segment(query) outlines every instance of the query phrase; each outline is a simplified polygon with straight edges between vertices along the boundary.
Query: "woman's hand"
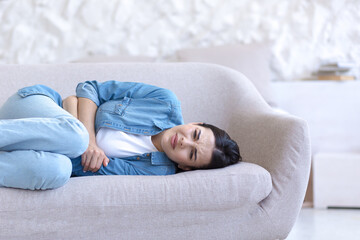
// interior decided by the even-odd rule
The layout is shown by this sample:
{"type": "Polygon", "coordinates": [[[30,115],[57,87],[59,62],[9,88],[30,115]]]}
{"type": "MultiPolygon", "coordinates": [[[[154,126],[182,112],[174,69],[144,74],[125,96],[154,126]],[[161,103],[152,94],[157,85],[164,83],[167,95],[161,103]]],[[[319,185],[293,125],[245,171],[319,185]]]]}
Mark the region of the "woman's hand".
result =
{"type": "Polygon", "coordinates": [[[88,149],[82,154],[81,159],[81,165],[83,166],[83,170],[84,172],[89,171],[95,172],[99,170],[100,169],[102,165],[107,166],[109,162],[109,160],[106,156],[103,150],[101,149],[96,145],[89,145],[88,149]]]}

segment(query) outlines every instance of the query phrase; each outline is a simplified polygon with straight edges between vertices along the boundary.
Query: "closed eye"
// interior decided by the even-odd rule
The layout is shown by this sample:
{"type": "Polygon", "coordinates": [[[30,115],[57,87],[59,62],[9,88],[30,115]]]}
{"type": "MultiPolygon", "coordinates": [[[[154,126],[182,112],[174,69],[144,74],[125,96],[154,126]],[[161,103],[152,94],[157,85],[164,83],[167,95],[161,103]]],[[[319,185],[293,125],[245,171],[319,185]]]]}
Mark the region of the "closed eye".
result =
{"type": "MultiPolygon", "coordinates": [[[[199,130],[199,133],[196,129],[194,132],[193,138],[196,140],[199,140],[201,134],[201,130],[199,130]]],[[[195,156],[194,161],[198,160],[197,159],[197,150],[195,147],[195,150],[191,151],[190,157],[190,161],[192,158],[194,154],[195,156]]]]}
{"type": "MultiPolygon", "coordinates": [[[[196,129],[193,134],[194,141],[195,140],[199,140],[201,134],[201,130],[197,131],[196,129]]],[[[195,147],[195,149],[191,151],[190,155],[190,159],[191,161],[194,155],[195,155],[194,161],[198,160],[197,159],[197,150],[195,147]]]]}
{"type": "Polygon", "coordinates": [[[194,151],[193,149],[190,154],[190,159],[191,161],[194,155],[195,155],[193,162],[194,161],[198,160],[197,159],[197,150],[196,147],[194,151]]]}
{"type": "Polygon", "coordinates": [[[201,134],[201,130],[200,129],[198,133],[197,130],[195,130],[193,136],[194,139],[199,140],[201,134]],[[197,139],[196,137],[197,135],[197,139]]]}

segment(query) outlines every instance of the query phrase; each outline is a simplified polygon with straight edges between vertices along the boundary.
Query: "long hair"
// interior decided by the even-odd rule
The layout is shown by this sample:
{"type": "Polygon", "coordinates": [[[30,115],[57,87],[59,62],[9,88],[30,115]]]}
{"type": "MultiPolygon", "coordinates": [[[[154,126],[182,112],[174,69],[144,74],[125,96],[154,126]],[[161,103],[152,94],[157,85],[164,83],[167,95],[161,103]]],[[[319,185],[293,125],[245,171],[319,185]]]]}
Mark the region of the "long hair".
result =
{"type": "Polygon", "coordinates": [[[197,125],[211,129],[215,137],[215,147],[212,154],[211,160],[209,164],[200,168],[204,169],[209,169],[220,168],[242,161],[238,145],[235,141],[231,139],[229,135],[223,130],[217,127],[210,124],[203,123],[197,125]]]}

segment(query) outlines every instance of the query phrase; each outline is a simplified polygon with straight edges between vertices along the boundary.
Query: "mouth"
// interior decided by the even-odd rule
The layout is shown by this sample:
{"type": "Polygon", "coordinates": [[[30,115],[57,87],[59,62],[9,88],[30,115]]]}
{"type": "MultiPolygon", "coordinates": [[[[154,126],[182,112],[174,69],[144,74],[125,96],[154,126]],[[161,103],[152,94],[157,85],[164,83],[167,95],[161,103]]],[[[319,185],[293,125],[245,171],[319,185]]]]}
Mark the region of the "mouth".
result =
{"type": "Polygon", "coordinates": [[[175,149],[175,148],[177,144],[178,138],[177,134],[175,134],[171,139],[171,144],[173,149],[175,149]]]}

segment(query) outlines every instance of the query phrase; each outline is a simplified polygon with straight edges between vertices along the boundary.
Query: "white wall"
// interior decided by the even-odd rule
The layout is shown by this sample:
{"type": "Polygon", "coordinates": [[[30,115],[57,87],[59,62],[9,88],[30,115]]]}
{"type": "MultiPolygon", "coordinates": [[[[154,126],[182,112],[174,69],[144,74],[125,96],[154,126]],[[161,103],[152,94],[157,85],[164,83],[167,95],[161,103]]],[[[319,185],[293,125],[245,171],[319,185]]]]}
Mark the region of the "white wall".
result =
{"type": "Polygon", "coordinates": [[[63,63],[91,55],[114,55],[118,54],[143,55],[157,57],[159,61],[174,60],[176,50],[189,47],[200,47],[220,45],[231,43],[247,43],[273,40],[274,44],[273,50],[274,56],[272,63],[276,79],[291,80],[314,70],[321,60],[345,58],[360,61],[360,0],[316,0],[312,1],[302,0],[283,1],[279,0],[114,0],[99,1],[95,0],[0,0],[0,63],[63,63]]]}

